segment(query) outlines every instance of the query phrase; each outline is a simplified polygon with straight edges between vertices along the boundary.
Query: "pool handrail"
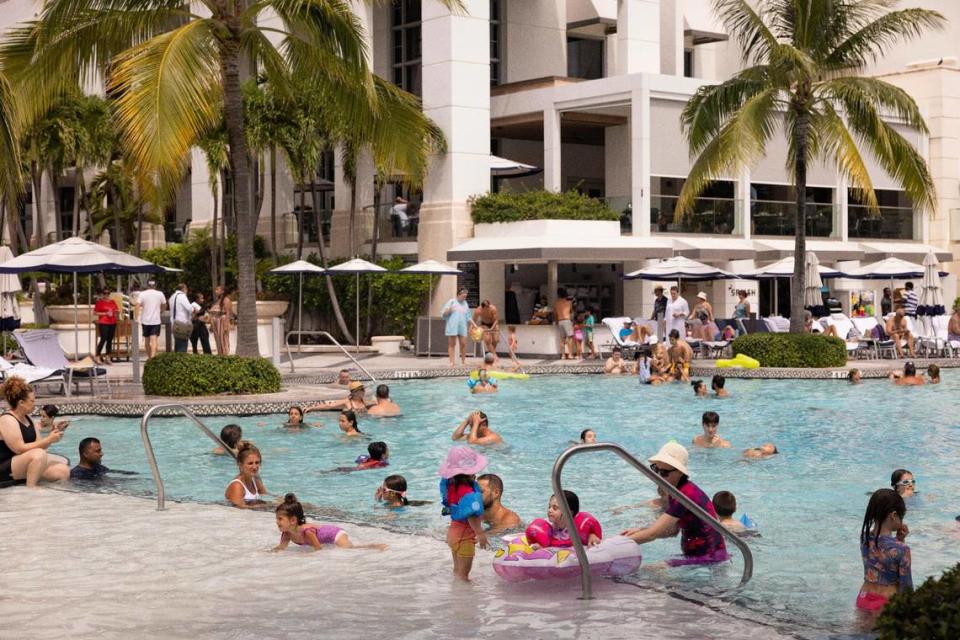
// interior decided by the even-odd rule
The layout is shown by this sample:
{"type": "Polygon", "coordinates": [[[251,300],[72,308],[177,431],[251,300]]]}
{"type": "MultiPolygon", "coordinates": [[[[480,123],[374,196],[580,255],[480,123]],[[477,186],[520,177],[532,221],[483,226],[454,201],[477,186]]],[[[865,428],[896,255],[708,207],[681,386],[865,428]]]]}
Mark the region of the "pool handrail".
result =
{"type": "Polygon", "coordinates": [[[231,456],[236,460],[236,454],[189,409],[185,405],[178,403],[167,403],[153,406],[145,412],[141,420],[141,435],[144,445],[147,458],[157,489],[157,510],[162,511],[165,507],[165,493],[163,484],[148,431],[149,422],[156,412],[163,409],[180,409],[186,417],[190,418],[199,429],[231,456]]]}
{"type": "Polygon", "coordinates": [[[308,331],[292,330],[286,333],[285,342],[285,346],[292,373],[295,372],[294,361],[290,347],[290,337],[295,334],[299,337],[306,335],[319,335],[327,338],[338,348],[374,383],[380,383],[366,368],[362,366],[356,358],[327,331],[308,331]]]}
{"type": "MultiPolygon", "coordinates": [[[[743,540],[720,523],[698,505],[620,446],[612,443],[576,444],[560,454],[555,462],[552,472],[552,487],[566,522],[573,522],[573,516],[561,483],[561,473],[566,462],[575,455],[592,451],[608,451],[613,452],[644,475],[694,514],[699,519],[732,542],[743,553],[744,567],[740,585],[744,585],[751,579],[753,572],[753,561],[752,552],[743,540]]],[[[577,534],[570,535],[581,570],[581,599],[586,600],[592,599],[592,581],[584,545],[577,534]]]]}

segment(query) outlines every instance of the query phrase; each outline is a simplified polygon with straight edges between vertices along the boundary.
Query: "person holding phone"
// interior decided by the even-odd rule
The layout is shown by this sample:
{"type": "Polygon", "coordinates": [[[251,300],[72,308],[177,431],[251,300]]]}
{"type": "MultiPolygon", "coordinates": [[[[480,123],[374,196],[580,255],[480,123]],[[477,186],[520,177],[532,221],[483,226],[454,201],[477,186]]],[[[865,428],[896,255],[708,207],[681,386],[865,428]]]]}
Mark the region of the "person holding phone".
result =
{"type": "Polygon", "coordinates": [[[0,415],[0,482],[9,481],[22,482],[31,487],[36,487],[40,480],[53,481],[66,480],[69,476],[69,469],[67,465],[49,458],[47,450],[49,446],[61,440],[67,424],[63,423],[54,426],[50,434],[42,438],[38,437],[37,430],[30,416],[34,410],[36,402],[33,388],[23,378],[12,376],[2,384],[2,394],[11,409],[0,415]]]}
{"type": "Polygon", "coordinates": [[[46,404],[41,407],[40,412],[40,431],[44,434],[58,427],[62,430],[69,426],[69,421],[63,420],[57,421],[56,418],[60,415],[58,407],[52,404],[46,404]]]}

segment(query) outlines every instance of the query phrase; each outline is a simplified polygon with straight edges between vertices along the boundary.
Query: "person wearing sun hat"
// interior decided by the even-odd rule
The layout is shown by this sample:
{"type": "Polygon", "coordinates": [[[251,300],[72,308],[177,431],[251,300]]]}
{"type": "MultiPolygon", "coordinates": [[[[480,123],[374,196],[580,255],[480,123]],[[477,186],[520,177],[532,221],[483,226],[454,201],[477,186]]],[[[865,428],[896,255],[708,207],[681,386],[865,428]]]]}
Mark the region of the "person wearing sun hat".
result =
{"type": "Polygon", "coordinates": [[[304,413],[312,411],[350,410],[356,413],[365,413],[369,407],[377,403],[365,400],[365,387],[363,383],[359,381],[354,381],[349,383],[348,388],[349,393],[347,397],[340,400],[328,400],[309,406],[304,409],[304,413]]]}
{"type": "Polygon", "coordinates": [[[702,340],[713,341],[719,331],[715,324],[712,306],[708,301],[707,295],[703,290],[697,293],[697,301],[689,317],[689,321],[691,325],[691,331],[694,337],[702,340]]]}
{"type": "Polygon", "coordinates": [[[488,539],[482,527],[483,503],[482,492],[475,477],[487,466],[487,458],[468,446],[454,446],[449,451],[439,470],[439,474],[441,478],[439,486],[444,515],[448,515],[452,518],[447,533],[447,543],[451,550],[454,576],[468,582],[477,543],[482,548],[488,548],[488,539]]]}
{"type": "MultiPolygon", "coordinates": [[[[661,538],[673,537],[680,532],[682,557],[667,560],[672,565],[717,563],[729,559],[723,538],[718,532],[705,523],[670,495],[667,500],[667,507],[664,513],[648,527],[628,529],[621,533],[641,544],[661,538]]],[[[671,441],[663,446],[653,457],[649,458],[651,469],[716,520],[717,515],[711,500],[702,490],[689,479],[688,450],[678,443],[671,441]]]]}

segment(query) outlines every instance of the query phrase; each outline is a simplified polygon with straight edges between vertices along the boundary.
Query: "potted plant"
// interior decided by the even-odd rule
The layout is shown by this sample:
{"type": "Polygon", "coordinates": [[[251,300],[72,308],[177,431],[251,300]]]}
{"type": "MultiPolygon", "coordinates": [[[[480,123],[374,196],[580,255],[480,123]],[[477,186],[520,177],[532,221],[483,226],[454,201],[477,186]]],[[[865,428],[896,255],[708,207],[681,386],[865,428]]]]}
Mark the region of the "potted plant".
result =
{"type": "Polygon", "coordinates": [[[40,295],[45,307],[51,324],[73,324],[75,320],[82,324],[90,324],[95,321],[92,304],[87,304],[85,292],[78,292],[78,304],[75,312],[72,285],[63,285],[56,288],[49,287],[40,295]]]}
{"type": "Polygon", "coordinates": [[[282,316],[286,313],[289,306],[289,301],[285,295],[267,291],[258,291],[256,295],[256,311],[258,320],[282,316]]]}

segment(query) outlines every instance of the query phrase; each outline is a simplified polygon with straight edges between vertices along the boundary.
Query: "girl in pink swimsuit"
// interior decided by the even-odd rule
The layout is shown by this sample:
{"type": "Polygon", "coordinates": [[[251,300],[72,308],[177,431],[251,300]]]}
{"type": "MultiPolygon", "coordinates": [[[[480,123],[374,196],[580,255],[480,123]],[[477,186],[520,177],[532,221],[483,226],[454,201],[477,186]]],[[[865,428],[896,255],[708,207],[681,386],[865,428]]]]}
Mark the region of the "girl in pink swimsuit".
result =
{"type": "Polygon", "coordinates": [[[318,550],[325,544],[330,544],[344,548],[372,548],[382,550],[387,548],[387,544],[376,544],[356,545],[351,542],[346,532],[336,526],[323,524],[307,523],[302,506],[294,494],[288,493],[281,504],[276,509],[276,520],[277,526],[281,533],[280,543],[272,551],[283,551],[291,541],[298,545],[305,546],[310,546],[318,550]]]}

